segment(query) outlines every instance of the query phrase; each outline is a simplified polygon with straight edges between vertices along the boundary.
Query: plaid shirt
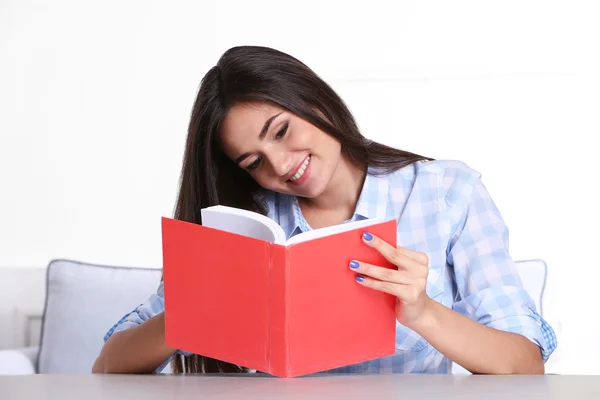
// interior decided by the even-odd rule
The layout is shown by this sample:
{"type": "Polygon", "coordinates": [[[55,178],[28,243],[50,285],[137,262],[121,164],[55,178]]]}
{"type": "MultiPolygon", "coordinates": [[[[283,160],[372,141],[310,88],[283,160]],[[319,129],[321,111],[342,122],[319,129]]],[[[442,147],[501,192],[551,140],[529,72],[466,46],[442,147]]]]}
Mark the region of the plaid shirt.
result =
{"type": "MultiPolygon", "coordinates": [[[[517,270],[508,250],[508,230],[497,208],[480,179],[480,174],[460,161],[429,161],[415,163],[393,173],[380,176],[368,174],[354,214],[349,221],[378,217],[397,219],[397,245],[425,253],[429,256],[429,273],[426,291],[432,299],[486,326],[523,335],[540,347],[544,363],[558,345],[554,331],[538,313],[534,302],[522,286],[517,270]]],[[[396,332],[396,353],[391,356],[328,371],[348,373],[378,372],[409,373],[451,373],[452,362],[433,347],[417,333],[397,323],[396,332]]],[[[264,195],[269,208],[268,216],[279,224],[289,237],[311,229],[301,212],[295,197],[271,192],[264,195]]],[[[104,337],[106,341],[113,333],[139,324],[164,310],[162,283],[156,293],[115,324],[104,337]]]]}

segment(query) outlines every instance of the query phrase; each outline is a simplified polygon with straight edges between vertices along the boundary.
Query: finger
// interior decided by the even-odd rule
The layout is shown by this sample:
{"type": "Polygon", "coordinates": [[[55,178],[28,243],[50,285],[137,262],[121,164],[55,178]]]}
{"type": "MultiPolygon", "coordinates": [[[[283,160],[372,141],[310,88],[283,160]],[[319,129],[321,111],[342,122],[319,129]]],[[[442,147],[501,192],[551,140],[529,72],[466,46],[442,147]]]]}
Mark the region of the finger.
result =
{"type": "Polygon", "coordinates": [[[396,269],[392,269],[352,260],[349,265],[350,269],[361,274],[383,281],[402,284],[408,284],[411,282],[411,278],[406,271],[400,271],[396,269]]]}
{"type": "Polygon", "coordinates": [[[397,250],[416,261],[423,265],[428,266],[429,260],[428,256],[426,253],[414,251],[404,247],[398,246],[397,245],[397,250]]]}
{"type": "Polygon", "coordinates": [[[363,234],[363,242],[379,251],[387,260],[395,265],[399,268],[409,270],[413,270],[422,267],[420,263],[412,258],[407,256],[404,252],[384,241],[378,237],[367,232],[363,234]]]}
{"type": "Polygon", "coordinates": [[[357,282],[366,287],[396,296],[400,302],[407,304],[412,304],[417,299],[419,292],[414,285],[405,285],[396,283],[381,281],[366,276],[358,275],[356,278],[357,282]]]}

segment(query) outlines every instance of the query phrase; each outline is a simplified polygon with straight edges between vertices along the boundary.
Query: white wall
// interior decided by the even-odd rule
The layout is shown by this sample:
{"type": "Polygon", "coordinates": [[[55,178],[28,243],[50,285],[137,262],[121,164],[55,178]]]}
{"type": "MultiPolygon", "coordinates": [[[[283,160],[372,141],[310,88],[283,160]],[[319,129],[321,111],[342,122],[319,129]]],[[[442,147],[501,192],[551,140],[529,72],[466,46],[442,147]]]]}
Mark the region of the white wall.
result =
{"type": "MultiPolygon", "coordinates": [[[[600,373],[600,322],[594,316],[600,268],[597,256],[599,216],[594,137],[600,130],[600,85],[600,7],[596,1],[371,1],[367,2],[193,1],[61,1],[3,0],[0,9],[0,266],[43,269],[50,259],[64,257],[100,263],[159,267],[161,261],[160,216],[172,214],[188,117],[200,79],[226,48],[241,44],[265,44],[294,54],[322,75],[347,101],[367,137],[437,158],[462,159],[479,170],[511,229],[511,249],[515,259],[544,258],[550,269],[545,311],[559,333],[560,347],[549,370],[564,373],[600,373]]],[[[6,294],[0,294],[4,309],[11,306],[6,294]]]]}

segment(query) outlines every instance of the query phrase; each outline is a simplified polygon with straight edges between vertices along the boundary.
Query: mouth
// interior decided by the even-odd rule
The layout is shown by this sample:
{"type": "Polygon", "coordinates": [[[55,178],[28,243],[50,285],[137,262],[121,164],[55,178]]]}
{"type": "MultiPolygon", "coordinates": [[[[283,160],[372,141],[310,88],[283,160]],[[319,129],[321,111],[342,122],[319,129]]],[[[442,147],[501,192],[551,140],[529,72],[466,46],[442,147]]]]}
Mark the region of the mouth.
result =
{"type": "Polygon", "coordinates": [[[289,179],[288,178],[288,182],[295,182],[302,178],[309,164],[311,159],[311,155],[308,155],[302,163],[296,170],[293,176],[289,179]]]}

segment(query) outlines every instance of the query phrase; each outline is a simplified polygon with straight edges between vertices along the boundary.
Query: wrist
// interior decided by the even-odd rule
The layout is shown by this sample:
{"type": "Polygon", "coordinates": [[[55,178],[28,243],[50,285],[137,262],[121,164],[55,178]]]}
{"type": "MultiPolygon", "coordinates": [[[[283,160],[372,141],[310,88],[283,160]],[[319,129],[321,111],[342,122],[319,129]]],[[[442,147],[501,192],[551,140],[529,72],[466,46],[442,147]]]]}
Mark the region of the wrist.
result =
{"type": "Polygon", "coordinates": [[[430,332],[438,328],[437,308],[440,304],[433,300],[427,295],[423,309],[418,318],[414,321],[407,327],[414,331],[422,336],[426,336],[427,332],[430,332]]]}

